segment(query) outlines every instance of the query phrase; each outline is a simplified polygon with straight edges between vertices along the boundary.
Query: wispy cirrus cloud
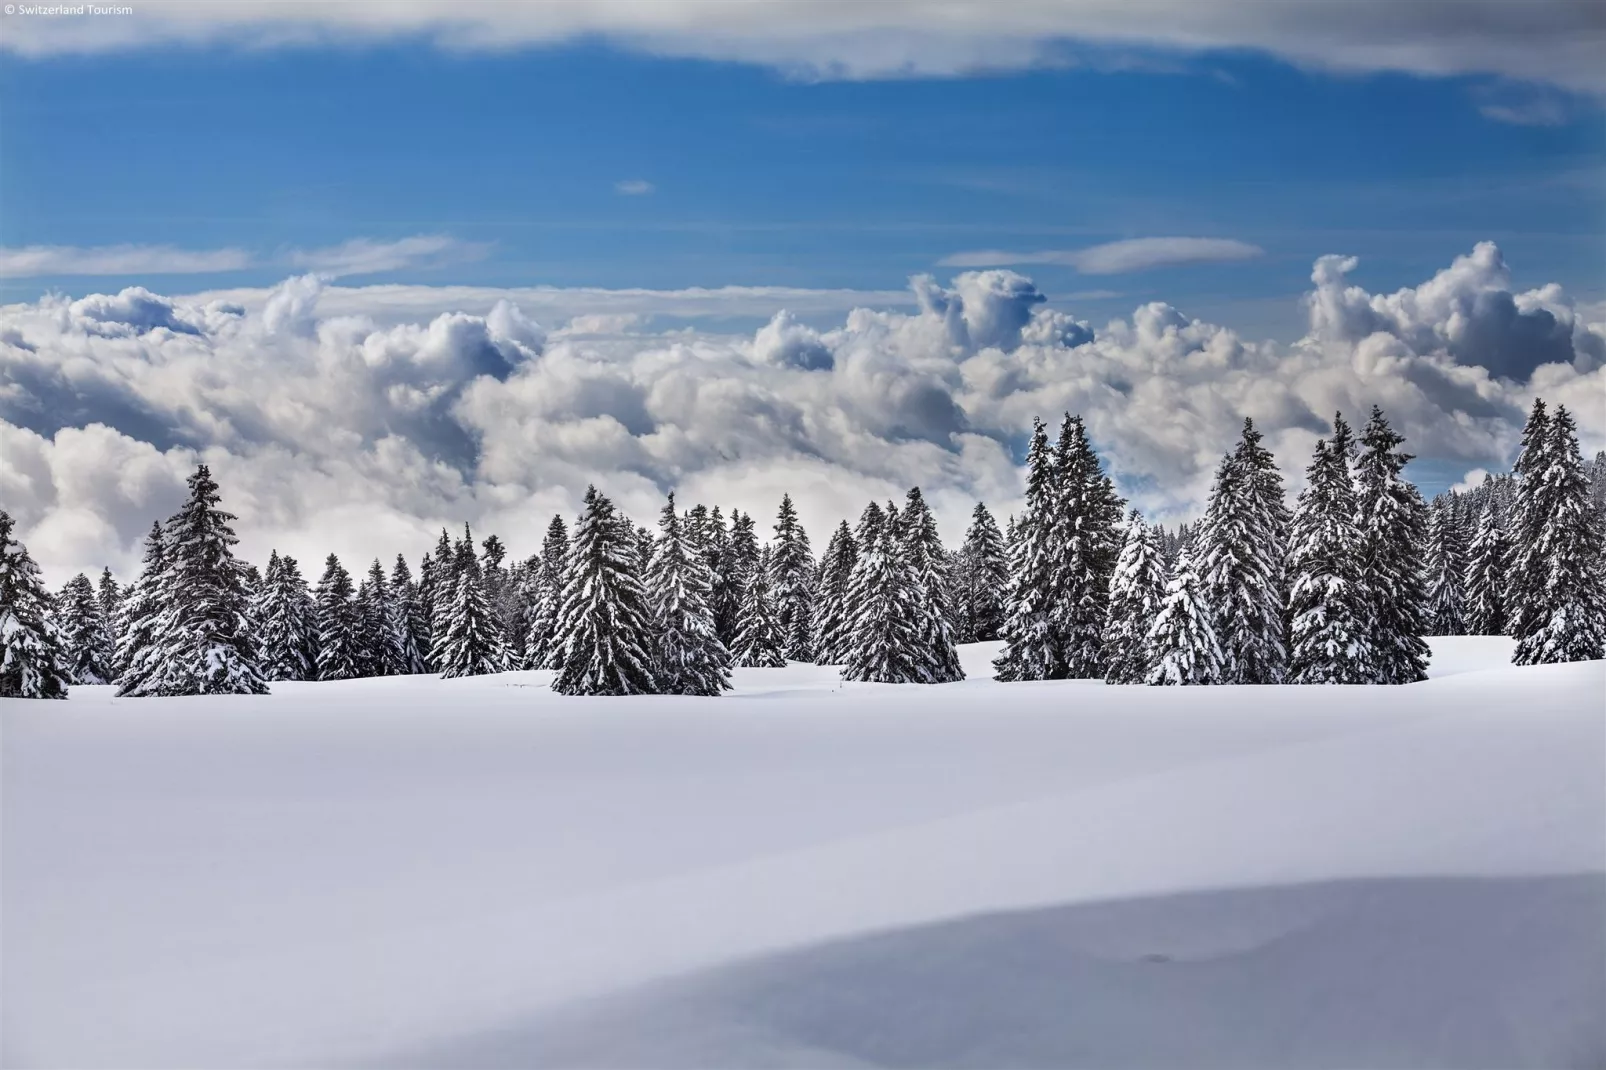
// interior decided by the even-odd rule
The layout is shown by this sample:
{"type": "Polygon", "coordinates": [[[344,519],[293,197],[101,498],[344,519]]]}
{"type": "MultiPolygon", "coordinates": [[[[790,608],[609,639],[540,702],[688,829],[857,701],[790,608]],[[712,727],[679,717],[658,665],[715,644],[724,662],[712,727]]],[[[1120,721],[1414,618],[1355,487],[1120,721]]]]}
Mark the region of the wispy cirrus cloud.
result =
{"type": "Polygon", "coordinates": [[[655,184],[640,178],[617,181],[613,187],[617,193],[627,196],[643,196],[652,194],[656,189],[655,184]]]}
{"type": "Polygon", "coordinates": [[[942,266],[976,268],[1042,264],[1069,266],[1084,274],[1105,275],[1130,273],[1161,267],[1196,263],[1242,261],[1264,254],[1260,247],[1239,240],[1185,237],[1152,237],[1117,241],[1079,249],[1030,251],[978,250],[954,253],[938,262],[942,266]]]}
{"type": "Polygon", "coordinates": [[[490,244],[466,242],[446,235],[419,235],[392,241],[357,238],[332,246],[308,250],[287,247],[267,256],[236,247],[208,250],[182,249],[167,245],[122,244],[103,246],[36,245],[0,248],[0,278],[30,278],[94,276],[218,274],[261,268],[295,268],[333,277],[372,274],[480,259],[490,250],[490,244]]]}

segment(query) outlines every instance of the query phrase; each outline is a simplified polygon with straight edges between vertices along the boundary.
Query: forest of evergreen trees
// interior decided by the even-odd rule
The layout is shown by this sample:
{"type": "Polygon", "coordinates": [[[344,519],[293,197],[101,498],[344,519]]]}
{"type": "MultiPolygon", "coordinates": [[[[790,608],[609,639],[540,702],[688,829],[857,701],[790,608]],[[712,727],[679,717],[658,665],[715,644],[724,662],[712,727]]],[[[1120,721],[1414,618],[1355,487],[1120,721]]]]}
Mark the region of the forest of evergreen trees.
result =
{"type": "Polygon", "coordinates": [[[451,678],[520,669],[553,669],[553,689],[573,695],[717,695],[730,686],[730,669],[800,661],[839,666],[845,680],[934,684],[963,678],[955,644],[1000,639],[999,681],[1092,678],[1127,684],[1411,683],[1425,678],[1428,635],[1511,634],[1518,665],[1602,658],[1606,631],[1606,452],[1584,464],[1571,415],[1538,401],[1529,416],[1514,471],[1427,503],[1401,473],[1411,457],[1377,408],[1358,437],[1339,415],[1313,452],[1306,487],[1290,510],[1275,461],[1250,421],[1218,467],[1203,518],[1172,531],[1149,525],[1116,494],[1079,418],[1067,415],[1054,442],[1040,420],[1029,442],[1026,505],[1004,528],[978,503],[962,547],[945,548],[919,488],[838,524],[817,560],[790,498],[783,497],[767,543],[750,514],[665,502],[655,533],[624,516],[593,487],[572,524],[554,516],[535,555],[512,561],[498,536],[442,535],[414,570],[403,556],[353,573],[332,553],[313,584],[296,559],[273,552],[261,570],[236,557],[232,518],[206,465],[194,472],[183,509],[148,533],[140,575],[128,584],[79,574],[53,594],[0,510],[0,697],[63,698],[71,684],[116,684],[120,696],[266,693],[270,682],[434,673],[451,678]]]}

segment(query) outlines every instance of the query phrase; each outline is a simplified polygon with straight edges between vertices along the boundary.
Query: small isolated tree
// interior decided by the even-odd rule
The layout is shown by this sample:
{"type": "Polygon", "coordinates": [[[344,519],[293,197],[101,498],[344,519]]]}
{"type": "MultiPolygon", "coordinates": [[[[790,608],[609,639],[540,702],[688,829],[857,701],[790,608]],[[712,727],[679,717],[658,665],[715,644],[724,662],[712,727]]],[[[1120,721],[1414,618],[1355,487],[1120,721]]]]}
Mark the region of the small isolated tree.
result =
{"type": "Polygon", "coordinates": [[[845,680],[890,683],[931,683],[928,659],[920,645],[913,577],[900,533],[897,511],[889,504],[886,511],[866,509],[858,534],[859,556],[850,580],[849,601],[852,626],[841,675],[845,680]]]}
{"type": "Polygon", "coordinates": [[[1474,537],[1469,548],[1465,574],[1467,633],[1475,635],[1505,635],[1508,625],[1506,602],[1507,573],[1511,554],[1508,540],[1494,501],[1490,498],[1479,516],[1474,537]]]}
{"type": "Polygon", "coordinates": [[[1467,560],[1467,547],[1464,530],[1453,515],[1448,501],[1440,498],[1429,511],[1427,536],[1428,542],[1427,570],[1429,635],[1452,636],[1466,634],[1467,627],[1464,582],[1467,560]]]}
{"type": "Polygon", "coordinates": [[[785,634],[771,587],[767,547],[761,554],[759,564],[749,573],[741,607],[739,628],[732,653],[737,665],[749,668],[784,668],[787,662],[784,651],[785,634]]]}
{"type": "Polygon", "coordinates": [[[67,583],[57,601],[57,630],[67,662],[71,682],[82,686],[112,683],[116,676],[112,666],[110,636],[94,586],[85,573],[80,573],[67,583]]]}
{"type": "Polygon", "coordinates": [[[719,640],[709,602],[713,582],[706,561],[695,544],[685,519],[676,514],[674,496],[670,494],[660,517],[660,533],[649,573],[649,593],[657,643],[656,679],[661,692],[668,694],[714,696],[730,687],[730,654],[719,640]]]}
{"type": "Polygon", "coordinates": [[[22,543],[14,538],[14,521],[8,513],[0,509],[0,698],[66,699],[71,678],[70,671],[58,632],[50,618],[47,595],[37,566],[22,543]]]}
{"type": "Polygon", "coordinates": [[[813,644],[816,662],[826,665],[841,665],[850,646],[853,619],[850,612],[849,595],[850,580],[858,557],[858,542],[845,520],[840,522],[827,545],[816,583],[817,592],[813,624],[815,635],[813,644]]]}
{"type": "Polygon", "coordinates": [[[1224,661],[1204,594],[1204,584],[1192,565],[1191,552],[1185,550],[1179,558],[1176,573],[1167,586],[1165,598],[1151,627],[1148,638],[1148,667],[1145,682],[1150,685],[1204,685],[1220,683],[1224,672],[1224,661]]]}
{"type": "Polygon", "coordinates": [[[1107,669],[1105,682],[1113,684],[1143,684],[1148,676],[1150,650],[1148,637],[1166,597],[1165,567],[1156,531],[1146,525],[1136,509],[1130,515],[1111,585],[1108,613],[1103,639],[1107,669]]]}
{"type": "Polygon", "coordinates": [[[997,639],[1004,620],[1004,598],[1009,584],[1009,565],[1004,539],[994,519],[984,503],[977,502],[972,514],[972,521],[954,567],[954,582],[956,601],[956,640],[962,643],[991,641],[997,639]]]}
{"type": "Polygon", "coordinates": [[[658,688],[653,666],[652,619],[642,582],[637,573],[637,547],[632,524],[617,515],[611,502],[593,486],[587,488],[582,515],[576,525],[567,558],[558,630],[561,664],[552,689],[567,695],[625,695],[654,693],[658,688]]]}
{"type": "Polygon", "coordinates": [[[258,649],[264,676],[271,681],[296,681],[317,679],[318,631],[317,609],[295,559],[287,556],[281,558],[276,551],[271,552],[254,613],[258,630],[258,649]]]}
{"type": "Polygon", "coordinates": [[[1373,680],[1367,597],[1361,582],[1361,548],[1354,488],[1344,456],[1324,441],[1318,441],[1294,518],[1290,567],[1292,582],[1290,601],[1291,641],[1290,682],[1304,684],[1352,684],[1373,680]]]}
{"type": "Polygon", "coordinates": [[[357,678],[361,673],[361,654],[358,643],[358,622],[351,576],[334,553],[327,557],[325,570],[315,592],[318,650],[316,659],[317,679],[326,681],[357,678]]]}

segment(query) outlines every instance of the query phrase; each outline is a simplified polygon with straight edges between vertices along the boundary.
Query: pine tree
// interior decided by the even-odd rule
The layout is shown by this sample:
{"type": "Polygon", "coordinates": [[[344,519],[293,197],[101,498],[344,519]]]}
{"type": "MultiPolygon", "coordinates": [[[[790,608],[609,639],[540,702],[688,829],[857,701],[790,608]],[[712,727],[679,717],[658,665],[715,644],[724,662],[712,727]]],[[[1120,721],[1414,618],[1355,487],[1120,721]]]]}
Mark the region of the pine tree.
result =
{"type": "Polygon", "coordinates": [[[1077,679],[1104,677],[1102,635],[1107,613],[1109,586],[1119,548],[1118,528],[1122,518],[1122,506],[1087,437],[1082,419],[1066,415],[1054,456],[1059,486],[1055,544],[1058,551],[1058,599],[1051,616],[1059,647],[1060,676],[1077,679]]]}
{"type": "Polygon", "coordinates": [[[1370,649],[1369,605],[1361,579],[1361,535],[1354,487],[1343,455],[1323,441],[1318,441],[1294,518],[1289,565],[1291,576],[1290,614],[1291,640],[1289,682],[1303,684],[1352,684],[1372,682],[1375,672],[1370,649]]]}
{"type": "Polygon", "coordinates": [[[1004,596],[1009,580],[1008,558],[1004,540],[994,519],[983,503],[977,502],[972,514],[972,522],[957,558],[955,571],[956,615],[956,640],[962,643],[991,641],[997,638],[1004,621],[1004,596]]]}
{"type": "Polygon", "coordinates": [[[737,648],[749,579],[759,560],[759,548],[756,536],[756,526],[751,516],[733,508],[728,536],[720,542],[721,575],[716,579],[716,619],[722,641],[734,652],[737,648]]]}
{"type": "Polygon", "coordinates": [[[1562,405],[1544,428],[1537,456],[1520,468],[1518,530],[1532,534],[1533,543],[1524,543],[1518,573],[1521,588],[1513,664],[1532,665],[1599,659],[1606,655],[1606,562],[1603,558],[1603,535],[1590,503],[1590,491],[1572,417],[1562,405]],[[1537,515],[1524,514],[1523,509],[1536,511],[1537,515]]]}
{"type": "Polygon", "coordinates": [[[119,685],[118,696],[130,696],[155,693],[152,677],[157,667],[157,629],[167,602],[164,581],[167,570],[167,547],[166,536],[160,523],[155,521],[146,539],[140,575],[124,594],[119,609],[116,667],[119,685]]]}
{"type": "Polygon", "coordinates": [[[503,672],[509,668],[504,635],[487,593],[482,566],[475,554],[472,532],[465,523],[463,537],[453,545],[453,572],[455,576],[455,590],[443,616],[437,617],[437,643],[433,657],[443,679],[503,672]]]}
{"type": "Polygon", "coordinates": [[[13,537],[14,521],[8,513],[0,509],[0,698],[66,699],[72,672],[60,636],[50,617],[47,594],[37,566],[22,543],[13,537]]]}
{"type": "MultiPolygon", "coordinates": [[[[443,641],[451,606],[456,597],[458,577],[462,566],[460,547],[455,548],[444,526],[433,553],[433,567],[427,571],[429,594],[428,605],[431,628],[429,645],[426,655],[432,672],[439,672],[444,668],[439,659],[440,645],[443,641]]],[[[468,556],[473,557],[471,549],[468,556]]]]}
{"type": "Polygon", "coordinates": [[[747,668],[784,668],[787,661],[784,652],[785,636],[773,592],[768,565],[770,556],[769,547],[760,552],[760,562],[749,573],[742,603],[739,630],[731,652],[736,665],[747,668]]]}
{"type": "Polygon", "coordinates": [[[359,646],[357,610],[351,576],[334,553],[327,557],[325,570],[315,590],[318,649],[316,659],[317,679],[325,681],[351,679],[361,675],[361,652],[359,646]]]}
{"type": "Polygon", "coordinates": [[[1467,565],[1467,548],[1464,530],[1454,517],[1451,502],[1439,499],[1429,511],[1427,568],[1429,633],[1440,637],[1466,634],[1467,616],[1464,593],[1463,578],[1467,565]]]}
{"type": "Polygon", "coordinates": [[[275,550],[271,554],[253,615],[257,623],[258,650],[264,677],[271,681],[299,681],[317,678],[318,633],[317,609],[295,559],[287,556],[281,558],[275,550]]]}
{"type": "Polygon", "coordinates": [[[654,693],[658,688],[652,664],[652,618],[640,577],[636,576],[637,559],[635,541],[627,521],[621,522],[610,500],[589,486],[567,556],[558,630],[561,664],[552,689],[567,695],[622,695],[654,693]]]}
{"type": "Polygon", "coordinates": [[[815,565],[808,536],[800,522],[789,494],[783,494],[775,526],[770,580],[772,585],[785,659],[805,662],[813,660],[812,639],[812,618],[814,595],[813,577],[815,565]]]}
{"type": "Polygon", "coordinates": [[[1506,635],[1508,624],[1506,605],[1507,576],[1511,554],[1505,530],[1497,513],[1497,506],[1491,498],[1484,507],[1479,517],[1476,532],[1469,548],[1465,576],[1467,635],[1506,635]]]}
{"type": "MultiPolygon", "coordinates": [[[[849,587],[853,570],[857,562],[859,544],[845,520],[840,522],[828,543],[820,567],[816,585],[817,597],[813,622],[815,659],[819,664],[840,665],[846,657],[851,636],[852,621],[849,602],[849,587]]],[[[880,513],[873,502],[871,507],[880,513]]]]}
{"type": "Polygon", "coordinates": [[[1202,579],[1193,567],[1191,551],[1184,551],[1179,558],[1176,573],[1167,586],[1164,598],[1149,632],[1147,659],[1149,665],[1145,681],[1148,685],[1206,685],[1220,683],[1225,672],[1224,657],[1216,637],[1202,579]]]}
{"type": "Polygon", "coordinates": [[[900,533],[897,511],[889,502],[886,511],[866,509],[858,531],[859,555],[849,582],[849,602],[852,625],[841,674],[845,680],[890,683],[931,683],[928,658],[923,654],[916,628],[915,583],[900,533]]]}
{"type": "Polygon", "coordinates": [[[421,557],[413,619],[422,629],[415,637],[421,656],[425,672],[436,672],[436,667],[432,655],[435,631],[434,624],[434,608],[437,598],[437,574],[444,565],[438,565],[432,553],[427,552],[421,557]]]}
{"type": "Polygon", "coordinates": [[[1283,572],[1289,516],[1283,501],[1283,485],[1272,455],[1260,445],[1261,436],[1246,418],[1240,444],[1222,460],[1212,488],[1209,505],[1197,537],[1196,563],[1202,578],[1224,660],[1223,682],[1241,684],[1279,684],[1286,671],[1287,652],[1284,640],[1284,607],[1283,572]]]}
{"type": "Polygon", "coordinates": [[[141,694],[183,695],[264,694],[269,690],[262,676],[250,630],[247,576],[231,550],[238,541],[229,523],[236,518],[219,508],[220,492],[206,465],[200,465],[189,479],[190,498],[166,526],[167,568],[162,582],[167,603],[156,626],[157,663],[141,694]]]}
{"type": "Polygon", "coordinates": [[[1132,510],[1112,580],[1103,645],[1107,665],[1106,682],[1112,684],[1143,684],[1148,676],[1150,651],[1148,637],[1166,597],[1166,570],[1156,530],[1146,525],[1137,510],[1132,510]]]}
{"type": "Polygon", "coordinates": [[[404,674],[422,674],[430,671],[427,659],[424,652],[430,633],[422,592],[412,578],[411,571],[403,554],[398,554],[390,576],[390,589],[396,616],[402,666],[400,671],[404,674]]]}
{"type": "Polygon", "coordinates": [[[564,578],[569,546],[567,527],[561,516],[555,515],[549,525],[543,543],[534,597],[527,618],[524,669],[561,669],[562,648],[558,635],[559,616],[563,596],[564,578]]]}
{"type": "Polygon", "coordinates": [[[97,586],[97,597],[104,626],[107,645],[101,654],[111,673],[111,682],[116,682],[119,672],[117,649],[120,637],[121,604],[123,593],[108,567],[104,567],[97,586]]]}
{"type": "Polygon", "coordinates": [[[964,679],[953,635],[954,612],[947,574],[947,553],[941,542],[935,520],[916,486],[907,493],[902,518],[902,537],[911,575],[915,641],[926,666],[925,673],[931,682],[942,683],[964,679]]]}
{"type": "Polygon", "coordinates": [[[405,626],[394,600],[389,582],[377,557],[359,588],[356,607],[357,623],[357,644],[362,675],[373,677],[400,675],[407,671],[405,652],[405,626]]]}
{"type": "Polygon", "coordinates": [[[744,589],[741,576],[732,559],[730,532],[722,515],[720,507],[716,505],[709,513],[706,527],[705,548],[714,582],[712,606],[720,639],[729,648],[734,641],[739,620],[741,599],[744,589]]]}
{"type": "Polygon", "coordinates": [[[1036,419],[1027,457],[1028,475],[1025,511],[1015,520],[1011,543],[1010,582],[1006,603],[1006,618],[1000,633],[1005,647],[993,664],[1000,682],[1064,678],[1065,670],[1055,617],[1061,597],[1061,579],[1058,572],[1063,555],[1059,541],[1060,527],[1056,522],[1059,479],[1044,423],[1036,419]]]}
{"type": "Polygon", "coordinates": [[[649,574],[649,594],[656,640],[656,679],[659,689],[666,694],[714,696],[729,688],[731,656],[718,638],[709,601],[713,578],[690,530],[690,522],[676,514],[672,492],[660,516],[660,534],[649,574]]]}
{"type": "Polygon", "coordinates": [[[93,583],[81,572],[67,583],[56,600],[52,616],[65,659],[70,683],[81,685],[98,685],[112,682],[114,674],[106,656],[110,641],[93,583]]]}
{"type": "Polygon", "coordinates": [[[1361,577],[1371,621],[1370,642],[1375,674],[1373,683],[1404,684],[1425,680],[1430,651],[1422,636],[1428,631],[1428,593],[1424,564],[1424,546],[1426,539],[1426,507],[1415,487],[1403,479],[1401,473],[1412,456],[1397,450],[1404,438],[1391,429],[1379,408],[1374,407],[1362,438],[1363,451],[1358,464],[1358,506],[1361,519],[1361,577]]]}

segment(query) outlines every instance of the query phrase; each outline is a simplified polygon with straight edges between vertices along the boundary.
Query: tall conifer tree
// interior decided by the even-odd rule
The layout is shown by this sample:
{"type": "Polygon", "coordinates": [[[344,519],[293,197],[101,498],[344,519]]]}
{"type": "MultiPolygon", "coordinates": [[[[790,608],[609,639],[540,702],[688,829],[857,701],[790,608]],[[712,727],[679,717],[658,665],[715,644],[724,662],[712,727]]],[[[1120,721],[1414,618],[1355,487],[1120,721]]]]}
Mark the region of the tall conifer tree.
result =
{"type": "Polygon", "coordinates": [[[22,543],[14,537],[14,521],[8,513],[0,509],[0,698],[66,699],[72,672],[60,636],[49,613],[49,599],[37,566],[22,543]]]}
{"type": "Polygon", "coordinates": [[[740,624],[732,653],[736,665],[749,668],[784,668],[787,660],[784,651],[785,636],[771,585],[770,552],[767,546],[760,553],[759,562],[749,571],[741,607],[740,624]]]}
{"type": "Polygon", "coordinates": [[[575,527],[568,555],[558,629],[562,665],[552,686],[558,692],[571,695],[623,695],[652,693],[658,690],[652,661],[651,613],[640,577],[634,536],[628,520],[620,520],[611,502],[593,487],[588,487],[582,515],[575,527]]]}
{"type": "Polygon", "coordinates": [[[1467,633],[1474,635],[1506,635],[1508,624],[1506,590],[1511,552],[1505,529],[1500,519],[1495,502],[1491,499],[1484,506],[1478,518],[1475,534],[1469,548],[1465,576],[1467,611],[1467,633]]]}
{"type": "Polygon", "coordinates": [[[1428,594],[1424,564],[1426,533],[1426,507],[1415,487],[1402,477],[1403,468],[1413,457],[1398,450],[1404,438],[1391,429],[1380,409],[1374,407],[1362,438],[1362,453],[1357,467],[1361,526],[1361,575],[1371,621],[1370,642],[1375,674],[1372,683],[1403,684],[1425,680],[1430,651],[1422,636],[1428,631],[1428,594]]]}
{"type": "Polygon", "coordinates": [[[972,521],[954,569],[956,594],[957,641],[964,643],[990,641],[997,639],[1004,620],[1004,598],[1009,582],[1009,567],[1005,541],[985,503],[977,502],[972,514],[972,521]]]}
{"type": "Polygon", "coordinates": [[[1439,499],[1429,510],[1428,525],[1428,554],[1426,564],[1428,587],[1428,634],[1439,636],[1465,635],[1467,628],[1467,613],[1465,601],[1464,579],[1467,563],[1467,545],[1464,530],[1454,517],[1451,502],[1439,499]]]}
{"type": "Polygon", "coordinates": [[[1217,640],[1203,581],[1193,566],[1191,551],[1184,550],[1180,556],[1175,574],[1167,585],[1165,596],[1149,632],[1145,682],[1150,685],[1205,685],[1221,683],[1225,671],[1224,658],[1217,640]]]}
{"type": "Polygon", "coordinates": [[[1157,532],[1144,523],[1141,513],[1134,509],[1130,515],[1113,577],[1103,643],[1107,667],[1106,682],[1113,684],[1143,684],[1148,676],[1150,651],[1149,634],[1165,600],[1167,578],[1157,532]]]}
{"type": "Polygon", "coordinates": [[[1369,624],[1370,606],[1361,576],[1361,537],[1355,491],[1343,453],[1319,440],[1294,519],[1290,557],[1291,589],[1290,601],[1291,645],[1289,682],[1303,684],[1354,684],[1371,682],[1375,675],[1369,624]]]}
{"type": "Polygon", "coordinates": [[[932,682],[942,683],[965,679],[955,646],[953,622],[955,615],[948,583],[947,558],[934,518],[916,486],[908,492],[902,514],[902,536],[912,581],[915,641],[927,667],[927,674],[932,682]]]}
{"type": "Polygon", "coordinates": [[[776,520],[771,561],[771,581],[785,658],[804,662],[813,660],[812,623],[815,565],[808,536],[801,523],[789,494],[784,494],[776,520]]]}
{"type": "Polygon", "coordinates": [[[57,601],[56,612],[57,630],[68,664],[68,672],[72,683],[83,685],[99,685],[113,682],[115,675],[109,654],[111,646],[110,636],[93,583],[81,572],[68,582],[57,601]]]}
{"type": "MultiPolygon", "coordinates": [[[[828,543],[822,560],[816,585],[817,597],[813,624],[815,629],[814,648],[818,664],[841,665],[849,648],[853,621],[849,597],[851,577],[858,558],[859,544],[845,520],[840,522],[828,543]]],[[[873,502],[871,507],[880,512],[873,502]]]]}
{"type": "Polygon", "coordinates": [[[692,533],[690,520],[677,515],[672,492],[660,516],[660,535],[649,575],[649,593],[656,644],[656,683],[665,694],[714,696],[729,688],[731,656],[719,640],[709,602],[712,586],[712,575],[692,533]]]}
{"type": "Polygon", "coordinates": [[[999,681],[1038,680],[1064,678],[1065,668],[1055,617],[1059,599],[1061,579],[1057,571],[1061,566],[1060,527],[1056,522],[1059,494],[1058,473],[1043,421],[1036,420],[1027,455],[1028,476],[1025,511],[1015,519],[1011,549],[1010,576],[1005,621],[1000,633],[1005,647],[993,664],[999,681]]]}

